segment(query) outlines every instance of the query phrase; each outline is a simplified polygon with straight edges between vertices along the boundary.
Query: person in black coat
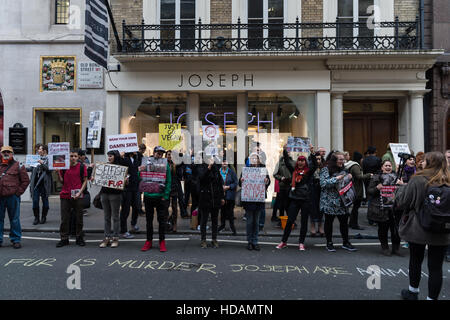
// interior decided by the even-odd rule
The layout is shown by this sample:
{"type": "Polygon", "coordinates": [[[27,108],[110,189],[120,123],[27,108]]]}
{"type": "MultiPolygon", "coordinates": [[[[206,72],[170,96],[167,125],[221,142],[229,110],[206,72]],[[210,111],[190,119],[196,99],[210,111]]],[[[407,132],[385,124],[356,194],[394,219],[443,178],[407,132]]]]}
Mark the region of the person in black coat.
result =
{"type": "Polygon", "coordinates": [[[214,164],[214,160],[212,157],[207,159],[207,164],[205,163],[198,165],[198,174],[200,190],[199,195],[200,226],[201,236],[201,248],[207,248],[206,237],[206,225],[208,220],[209,214],[211,214],[212,228],[212,247],[218,248],[217,236],[218,230],[218,216],[220,208],[225,204],[223,185],[223,180],[220,174],[218,165],[214,164]]]}

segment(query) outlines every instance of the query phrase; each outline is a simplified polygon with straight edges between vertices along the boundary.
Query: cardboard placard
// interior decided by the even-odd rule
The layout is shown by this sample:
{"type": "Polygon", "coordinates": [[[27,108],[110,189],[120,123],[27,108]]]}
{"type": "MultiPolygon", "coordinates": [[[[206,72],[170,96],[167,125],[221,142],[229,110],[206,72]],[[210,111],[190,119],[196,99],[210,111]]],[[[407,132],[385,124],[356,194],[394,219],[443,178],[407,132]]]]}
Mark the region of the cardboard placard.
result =
{"type": "Polygon", "coordinates": [[[128,168],[124,166],[117,165],[108,163],[96,163],[94,169],[93,175],[93,179],[92,183],[99,186],[116,189],[123,190],[125,185],[126,175],[127,177],[128,168]]]}
{"type": "Polygon", "coordinates": [[[135,133],[131,133],[129,134],[125,134],[113,135],[107,136],[107,150],[109,151],[116,150],[120,152],[130,153],[131,152],[138,152],[139,148],[138,149],[137,134],[135,133]]]}
{"type": "Polygon", "coordinates": [[[265,202],[265,196],[266,186],[264,181],[267,175],[267,169],[263,167],[244,167],[242,170],[242,177],[244,180],[242,184],[241,199],[242,202],[265,202]]]}
{"type": "Polygon", "coordinates": [[[390,143],[389,146],[390,144],[391,151],[394,157],[394,160],[397,166],[400,164],[400,159],[398,156],[399,153],[405,153],[410,154],[410,150],[408,144],[402,143],[390,143]]]}
{"type": "Polygon", "coordinates": [[[48,151],[49,169],[52,170],[58,169],[63,170],[68,170],[70,167],[70,142],[62,142],[58,143],[48,143],[48,151]]]}
{"type": "Polygon", "coordinates": [[[103,111],[92,111],[90,113],[88,129],[86,148],[98,148],[100,147],[101,137],[102,123],[103,115],[103,111]]]}
{"type": "Polygon", "coordinates": [[[160,123],[159,126],[159,144],[166,150],[179,150],[181,143],[181,123],[174,124],[166,123],[160,123]]]}
{"type": "Polygon", "coordinates": [[[39,165],[38,161],[42,158],[38,155],[27,155],[26,158],[25,166],[28,167],[37,167],[39,165]]]}

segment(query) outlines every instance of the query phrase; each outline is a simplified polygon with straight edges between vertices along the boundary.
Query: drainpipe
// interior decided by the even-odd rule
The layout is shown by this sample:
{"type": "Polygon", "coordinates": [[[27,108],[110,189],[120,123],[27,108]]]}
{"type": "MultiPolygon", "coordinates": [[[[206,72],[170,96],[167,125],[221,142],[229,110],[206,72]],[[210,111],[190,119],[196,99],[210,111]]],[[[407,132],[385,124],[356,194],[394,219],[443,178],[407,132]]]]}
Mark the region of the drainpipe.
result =
{"type": "Polygon", "coordinates": [[[420,0],[420,6],[419,10],[420,20],[420,48],[423,49],[424,49],[424,0],[420,0]]]}

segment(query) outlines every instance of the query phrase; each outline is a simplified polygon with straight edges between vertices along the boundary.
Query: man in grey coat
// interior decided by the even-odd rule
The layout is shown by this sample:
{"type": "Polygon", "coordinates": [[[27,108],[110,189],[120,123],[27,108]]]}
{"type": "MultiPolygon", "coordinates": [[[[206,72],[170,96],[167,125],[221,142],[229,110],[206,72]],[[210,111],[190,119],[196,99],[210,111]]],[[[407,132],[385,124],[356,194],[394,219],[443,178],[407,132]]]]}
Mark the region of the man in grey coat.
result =
{"type": "Polygon", "coordinates": [[[38,150],[38,153],[40,157],[37,166],[28,169],[27,171],[32,171],[30,182],[30,192],[33,202],[32,208],[35,218],[32,225],[43,224],[46,222],[46,217],[49,210],[49,205],[48,196],[50,195],[52,187],[52,181],[51,172],[48,166],[48,149],[47,145],[41,145],[38,150]],[[41,220],[39,216],[40,214],[39,201],[42,197],[43,206],[42,211],[42,215],[41,220]]]}

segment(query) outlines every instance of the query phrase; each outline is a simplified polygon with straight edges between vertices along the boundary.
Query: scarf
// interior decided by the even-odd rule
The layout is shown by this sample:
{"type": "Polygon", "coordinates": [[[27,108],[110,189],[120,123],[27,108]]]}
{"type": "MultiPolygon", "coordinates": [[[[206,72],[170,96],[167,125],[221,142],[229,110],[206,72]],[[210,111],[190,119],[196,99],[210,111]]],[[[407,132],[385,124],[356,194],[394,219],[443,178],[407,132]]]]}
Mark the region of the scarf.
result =
{"type": "Polygon", "coordinates": [[[300,183],[303,177],[303,176],[307,174],[309,170],[308,164],[306,160],[306,157],[302,156],[299,156],[297,160],[296,166],[293,173],[292,180],[292,188],[295,188],[296,183],[300,183]],[[298,166],[298,161],[303,159],[304,161],[305,159],[305,165],[301,170],[298,166]]]}
{"type": "Polygon", "coordinates": [[[225,172],[222,167],[220,170],[220,172],[222,177],[225,184],[227,173],[228,175],[228,168],[226,168],[225,172]]]}

